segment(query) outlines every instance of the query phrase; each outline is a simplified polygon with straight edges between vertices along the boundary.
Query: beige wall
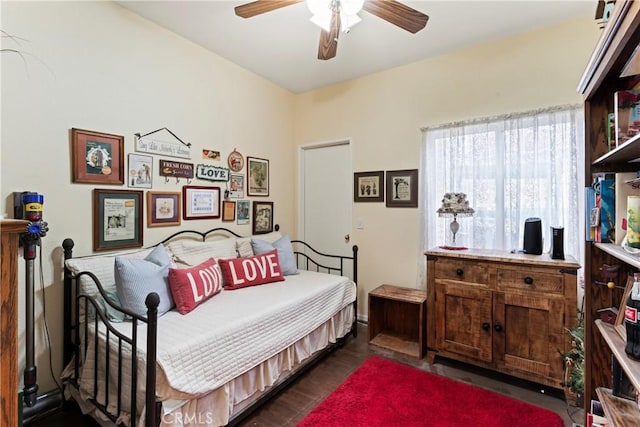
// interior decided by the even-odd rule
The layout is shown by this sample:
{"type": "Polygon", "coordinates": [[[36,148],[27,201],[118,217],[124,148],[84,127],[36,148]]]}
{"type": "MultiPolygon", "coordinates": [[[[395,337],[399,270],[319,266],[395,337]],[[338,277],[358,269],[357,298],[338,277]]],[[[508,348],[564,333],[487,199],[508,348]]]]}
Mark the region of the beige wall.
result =
{"type": "MultiPolygon", "coordinates": [[[[2,2],[2,30],[30,40],[21,47],[30,54],[23,57],[2,53],[2,134],[0,184],[2,192],[0,211],[11,217],[11,192],[30,190],[45,194],[45,216],[51,232],[43,239],[42,258],[47,311],[56,374],[60,371],[62,331],[61,241],[68,236],[76,239],[75,254],[91,254],[91,185],[70,183],[69,129],[74,127],[125,135],[125,152],[133,152],[133,134],[166,126],[193,146],[193,163],[202,147],[221,151],[223,158],[235,147],[245,155],[267,158],[271,160],[271,201],[275,202],[275,219],[286,231],[295,231],[297,206],[295,191],[297,145],[349,137],[353,138],[353,171],[417,168],[422,126],[553,105],[581,102],[575,88],[598,34],[590,18],[458,52],[296,96],[111,3],[62,3],[2,2]]],[[[360,309],[366,316],[366,293],[382,282],[416,287],[418,256],[418,209],[386,209],[383,204],[354,204],[352,237],[360,247],[360,309]],[[365,229],[355,229],[355,218],[365,219],[365,229]]],[[[52,390],[42,328],[42,294],[38,289],[36,346],[40,391],[52,390]]],[[[153,244],[178,228],[145,229],[145,245],[153,244]]],[[[154,190],[179,191],[182,184],[166,183],[154,173],[154,190]]],[[[203,230],[222,223],[218,221],[186,221],[181,227],[203,230]]],[[[20,319],[24,325],[24,289],[20,288],[20,319]]],[[[239,233],[249,234],[250,226],[234,226],[239,233]]],[[[24,326],[20,327],[20,339],[24,340],[24,326]]]]}
{"type": "MultiPolygon", "coordinates": [[[[204,148],[220,151],[224,160],[217,165],[226,166],[227,155],[236,147],[243,155],[270,159],[271,196],[262,200],[274,201],[275,219],[287,231],[295,224],[294,202],[290,196],[294,191],[295,171],[289,165],[295,164],[293,145],[293,94],[109,2],[2,2],[2,30],[29,40],[20,47],[30,53],[22,57],[2,52],[2,81],[1,212],[12,217],[12,191],[36,191],[45,195],[44,216],[51,230],[41,243],[47,318],[52,341],[54,368],[60,373],[62,354],[62,327],[61,242],[69,236],[76,241],[75,253],[83,256],[92,252],[92,184],[71,184],[69,131],[72,127],[124,135],[126,153],[134,151],[134,132],[146,133],[165,126],[192,145],[192,163],[202,163],[199,152],[204,148]]],[[[55,388],[50,376],[42,328],[41,286],[37,283],[36,361],[40,392],[55,388]]],[[[153,245],[179,228],[144,229],[144,245],[153,245]]],[[[183,221],[182,228],[203,230],[229,224],[210,220],[183,221]]],[[[153,190],[180,191],[184,181],[177,185],[174,180],[166,184],[157,174],[156,155],[153,190]]],[[[24,354],[24,279],[20,279],[20,346],[24,354]]],[[[240,234],[251,234],[251,225],[233,226],[240,234]]],[[[127,186],[99,186],[103,188],[123,189],[127,186]]],[[[207,181],[193,181],[198,184],[208,185],[207,181]]],[[[24,367],[21,361],[19,376],[24,367]]]]}
{"type": "MultiPolygon", "coordinates": [[[[421,127],[462,120],[565,104],[581,103],[581,97],[575,90],[600,32],[592,18],[588,17],[541,30],[485,44],[299,95],[296,99],[295,116],[295,141],[300,144],[350,137],[353,142],[353,171],[393,170],[419,168],[421,127]]],[[[426,248],[419,247],[419,209],[386,208],[384,203],[357,203],[353,205],[352,241],[359,246],[359,312],[367,316],[367,292],[384,283],[410,287],[425,287],[418,280],[419,257],[426,248]],[[365,229],[356,229],[355,224],[359,218],[364,219],[365,229]]]]}

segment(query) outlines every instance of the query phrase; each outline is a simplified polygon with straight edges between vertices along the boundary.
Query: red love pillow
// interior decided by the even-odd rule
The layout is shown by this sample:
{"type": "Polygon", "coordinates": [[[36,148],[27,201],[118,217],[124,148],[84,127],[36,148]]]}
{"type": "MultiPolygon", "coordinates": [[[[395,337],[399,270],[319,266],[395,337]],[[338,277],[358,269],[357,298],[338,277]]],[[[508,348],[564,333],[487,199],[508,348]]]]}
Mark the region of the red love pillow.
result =
{"type": "Polygon", "coordinates": [[[169,268],[168,279],[171,292],[177,308],[178,312],[182,314],[187,314],[197,306],[218,293],[222,290],[222,278],[220,267],[212,257],[210,259],[194,267],[181,269],[173,268],[169,268]]]}
{"type": "Polygon", "coordinates": [[[225,289],[230,290],[279,281],[283,281],[284,277],[278,259],[277,250],[275,250],[251,257],[228,259],[220,259],[219,262],[225,282],[225,289]]]}

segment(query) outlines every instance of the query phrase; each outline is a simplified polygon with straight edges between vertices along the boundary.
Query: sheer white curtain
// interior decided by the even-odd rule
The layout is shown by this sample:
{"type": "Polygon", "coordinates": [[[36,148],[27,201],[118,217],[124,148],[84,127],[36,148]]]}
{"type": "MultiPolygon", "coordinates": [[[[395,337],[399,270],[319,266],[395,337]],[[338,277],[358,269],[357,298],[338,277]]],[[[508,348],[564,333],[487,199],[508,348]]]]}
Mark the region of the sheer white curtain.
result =
{"type": "MultiPolygon", "coordinates": [[[[464,192],[475,212],[474,216],[458,218],[460,229],[456,236],[456,244],[468,247],[507,250],[522,249],[524,221],[531,216],[541,218],[543,226],[544,251],[550,250],[550,226],[564,226],[564,254],[572,255],[580,262],[584,237],[580,231],[583,220],[584,175],[581,171],[584,160],[583,146],[584,136],[583,112],[580,106],[563,106],[523,113],[456,123],[423,129],[423,139],[420,172],[423,182],[420,200],[421,246],[422,250],[448,243],[450,217],[439,218],[436,212],[446,192],[464,192]]],[[[424,285],[424,260],[421,260],[419,281],[424,285]]]]}

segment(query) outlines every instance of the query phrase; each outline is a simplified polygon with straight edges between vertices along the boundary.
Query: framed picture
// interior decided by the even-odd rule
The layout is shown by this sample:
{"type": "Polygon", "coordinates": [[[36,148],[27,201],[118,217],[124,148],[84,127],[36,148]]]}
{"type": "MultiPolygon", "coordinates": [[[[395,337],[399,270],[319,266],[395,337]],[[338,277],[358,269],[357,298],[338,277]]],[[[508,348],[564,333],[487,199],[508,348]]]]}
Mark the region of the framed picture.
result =
{"type": "Polygon", "coordinates": [[[183,219],[187,220],[198,219],[215,219],[220,218],[220,187],[196,186],[183,186],[183,219]]]}
{"type": "Polygon", "coordinates": [[[354,202],[384,202],[384,171],[373,171],[371,172],[358,172],[354,173],[354,202]]]}
{"type": "Polygon", "coordinates": [[[229,198],[244,198],[244,191],[245,175],[241,174],[231,173],[230,175],[230,179],[229,198]]]}
{"type": "Polygon", "coordinates": [[[72,181],[76,183],[84,183],[118,185],[124,184],[124,140],[123,136],[72,128],[71,132],[72,152],[72,181]]]}
{"type": "Polygon", "coordinates": [[[252,157],[247,157],[247,169],[248,173],[247,180],[247,196],[269,196],[269,160],[252,157]]]}
{"type": "Polygon", "coordinates": [[[150,156],[130,153],[128,156],[128,165],[127,169],[128,173],[127,182],[129,187],[134,188],[152,188],[152,180],[153,158],[150,156]]]}
{"type": "Polygon", "coordinates": [[[233,172],[237,172],[241,171],[244,166],[244,158],[241,153],[234,149],[235,150],[231,152],[228,157],[228,165],[231,171],[233,172]]]}
{"type": "Polygon", "coordinates": [[[386,207],[418,207],[418,169],[410,170],[386,171],[386,207]]]}
{"type": "Polygon", "coordinates": [[[147,194],[147,227],[175,226],[180,225],[181,221],[180,217],[181,209],[181,194],[178,192],[165,192],[149,191],[147,194]]]}
{"type": "Polygon", "coordinates": [[[250,200],[237,200],[237,224],[242,225],[249,224],[250,218],[250,200]]]}
{"type": "Polygon", "coordinates": [[[253,219],[252,234],[261,234],[268,233],[273,231],[273,202],[259,202],[253,201],[253,219]]]}
{"type": "Polygon", "coordinates": [[[117,190],[93,189],[93,250],[97,251],[141,247],[143,243],[143,191],[117,190]]]}
{"type": "Polygon", "coordinates": [[[228,222],[235,221],[236,215],[236,202],[234,201],[223,201],[222,204],[223,204],[222,209],[222,221],[228,222]]]}

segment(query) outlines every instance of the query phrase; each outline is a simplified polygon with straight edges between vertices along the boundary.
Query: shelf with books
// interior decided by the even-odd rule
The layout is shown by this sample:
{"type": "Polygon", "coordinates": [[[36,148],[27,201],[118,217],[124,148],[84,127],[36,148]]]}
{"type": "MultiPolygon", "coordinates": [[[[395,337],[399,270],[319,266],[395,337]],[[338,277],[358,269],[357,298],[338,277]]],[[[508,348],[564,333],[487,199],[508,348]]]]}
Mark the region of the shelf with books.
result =
{"type": "MultiPolygon", "coordinates": [[[[595,175],[603,173],[619,174],[640,171],[640,163],[633,161],[640,158],[640,135],[636,135],[614,147],[611,136],[617,125],[611,126],[608,114],[615,113],[615,92],[636,88],[639,75],[628,72],[630,59],[635,57],[640,43],[640,1],[617,0],[579,83],[578,90],[584,96],[585,116],[585,181],[589,186],[595,175]]],[[[622,282],[629,269],[640,269],[640,256],[629,253],[621,246],[614,243],[588,243],[585,247],[585,263],[583,267],[585,286],[584,312],[585,320],[585,402],[598,399],[596,388],[612,388],[612,357],[615,353],[621,359],[627,359],[622,346],[622,354],[613,342],[606,341],[595,322],[602,308],[619,307],[623,297],[622,289],[591,285],[599,278],[602,265],[622,265],[617,282],[622,282]]],[[[640,413],[631,412],[634,427],[640,425],[640,413]]],[[[626,203],[620,215],[615,217],[616,221],[622,220],[626,211],[626,203]]],[[[613,330],[613,335],[622,343],[622,338],[613,330]]],[[[585,235],[588,242],[593,227],[585,235]]],[[[620,195],[619,202],[623,201],[625,195],[620,195]]],[[[639,384],[635,383],[636,390],[640,390],[639,384]]],[[[619,183],[624,184],[620,176],[619,183]]],[[[639,372],[636,381],[640,378],[639,372]]]]}
{"type": "MultiPolygon", "coordinates": [[[[636,390],[640,390],[640,362],[630,359],[625,352],[625,340],[622,335],[624,332],[624,326],[615,326],[605,323],[600,320],[596,320],[595,322],[600,333],[607,343],[612,352],[615,359],[630,382],[636,390]]],[[[601,403],[607,419],[611,426],[637,426],[640,419],[640,410],[636,401],[616,396],[612,390],[604,387],[596,387],[596,393],[601,403]]],[[[614,384],[614,391],[617,385],[614,384]]]]}

